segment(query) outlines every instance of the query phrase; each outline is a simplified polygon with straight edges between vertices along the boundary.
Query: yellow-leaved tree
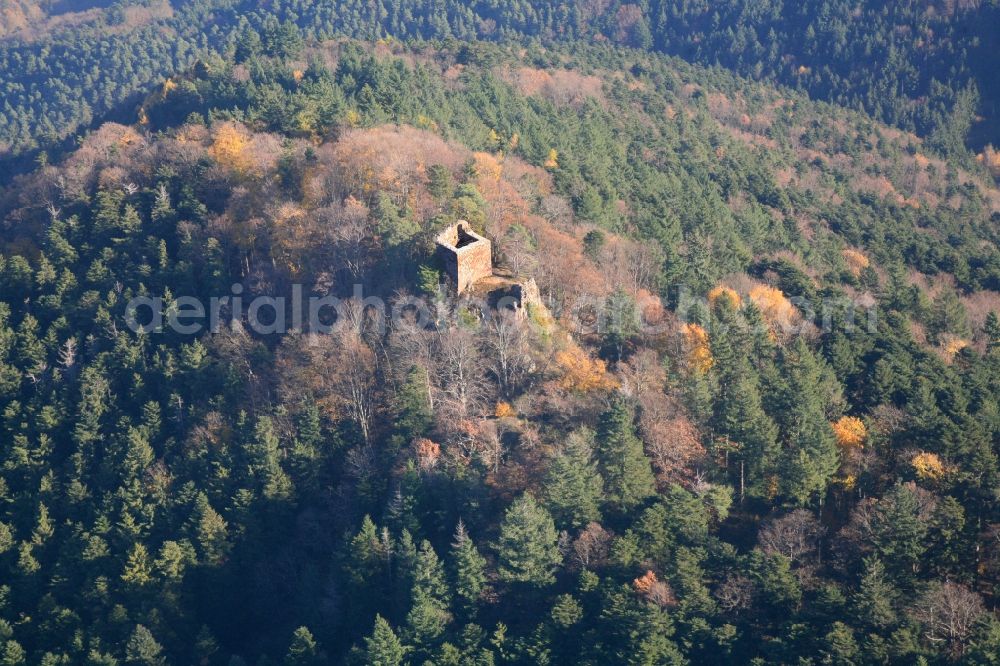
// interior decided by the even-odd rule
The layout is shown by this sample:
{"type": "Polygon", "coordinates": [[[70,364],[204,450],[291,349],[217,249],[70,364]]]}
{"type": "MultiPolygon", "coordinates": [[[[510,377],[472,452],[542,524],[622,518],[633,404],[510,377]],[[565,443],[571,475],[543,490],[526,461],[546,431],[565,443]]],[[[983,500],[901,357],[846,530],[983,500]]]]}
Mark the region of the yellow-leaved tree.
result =
{"type": "Polygon", "coordinates": [[[727,300],[733,308],[739,308],[741,303],[740,295],[733,289],[724,285],[718,285],[708,292],[708,296],[709,304],[713,307],[723,299],[727,300]]]}
{"type": "Polygon", "coordinates": [[[559,386],[565,390],[580,393],[586,393],[597,390],[609,390],[616,387],[617,383],[607,372],[605,362],[599,359],[592,359],[578,346],[574,344],[565,349],[555,353],[555,360],[561,374],[558,380],[559,386]]]}
{"type": "Polygon", "coordinates": [[[689,366],[695,371],[703,374],[709,370],[714,363],[711,351],[708,333],[703,327],[696,323],[685,323],[682,330],[689,366]]]}
{"type": "Polygon", "coordinates": [[[780,289],[765,285],[759,285],[750,290],[749,297],[757,305],[765,319],[773,329],[780,329],[790,327],[796,318],[796,311],[794,306],[780,289]]]}
{"type": "Polygon", "coordinates": [[[851,273],[856,277],[860,276],[861,272],[870,265],[869,259],[862,253],[856,249],[847,248],[842,251],[842,255],[851,273]]]}
{"type": "Polygon", "coordinates": [[[495,404],[494,414],[496,418],[512,418],[517,416],[517,413],[513,406],[508,402],[504,401],[500,401],[495,404]]]}
{"type": "Polygon", "coordinates": [[[944,476],[947,470],[944,464],[938,455],[930,452],[921,452],[912,458],[911,463],[918,478],[925,480],[935,480],[944,476]]]}
{"type": "Polygon", "coordinates": [[[543,166],[548,169],[556,169],[559,167],[558,160],[558,154],[557,150],[553,148],[549,152],[543,166]]]}
{"type": "Polygon", "coordinates": [[[232,122],[224,122],[214,128],[212,144],[209,149],[209,153],[214,160],[222,166],[239,174],[243,174],[250,170],[252,159],[248,149],[250,138],[248,131],[240,125],[232,122]]]}

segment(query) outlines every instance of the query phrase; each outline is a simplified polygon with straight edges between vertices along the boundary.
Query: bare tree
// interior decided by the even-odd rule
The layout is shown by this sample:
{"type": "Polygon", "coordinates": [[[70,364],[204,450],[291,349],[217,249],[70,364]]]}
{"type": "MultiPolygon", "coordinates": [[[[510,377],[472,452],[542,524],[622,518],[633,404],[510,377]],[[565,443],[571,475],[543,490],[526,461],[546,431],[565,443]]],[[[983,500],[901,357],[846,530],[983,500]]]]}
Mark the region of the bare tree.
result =
{"type": "Polygon", "coordinates": [[[653,464],[660,482],[665,485],[686,479],[691,480],[695,473],[694,466],[706,456],[697,429],[692,422],[681,414],[670,417],[664,417],[658,412],[644,408],[639,419],[640,431],[646,446],[646,451],[653,464]]]}
{"type": "Polygon", "coordinates": [[[912,611],[912,616],[923,625],[925,638],[933,644],[946,645],[949,653],[952,657],[958,657],[965,651],[966,643],[976,624],[986,612],[983,602],[979,595],[956,583],[947,582],[932,586],[920,599],[912,611]]]}
{"type": "Polygon", "coordinates": [[[476,439],[477,453],[483,464],[495,475],[499,474],[504,457],[505,451],[503,443],[504,429],[497,421],[481,421],[479,429],[479,435],[476,439]]]}
{"type": "Polygon", "coordinates": [[[60,365],[68,369],[72,367],[76,362],[77,348],[77,341],[75,337],[69,337],[60,348],[58,353],[60,365]]]}
{"type": "Polygon", "coordinates": [[[790,513],[769,522],[758,534],[758,543],[764,552],[770,554],[781,554],[794,563],[801,564],[810,559],[818,552],[819,542],[825,530],[811,512],[805,509],[796,509],[790,513]]]}
{"type": "Polygon", "coordinates": [[[401,382],[411,368],[418,367],[425,371],[428,406],[434,411],[436,398],[432,379],[435,375],[438,361],[437,348],[439,336],[434,332],[413,322],[395,322],[388,341],[388,352],[392,358],[392,367],[396,372],[394,379],[397,383],[401,382]]]}
{"type": "Polygon", "coordinates": [[[348,329],[335,336],[315,334],[287,337],[279,351],[277,364],[281,380],[280,391],[285,396],[300,396],[306,391],[323,412],[333,419],[347,419],[357,426],[365,443],[371,442],[371,431],[378,405],[375,355],[356,331],[348,329]]]}
{"type": "Polygon", "coordinates": [[[259,347],[259,343],[255,341],[245,329],[239,320],[233,320],[228,327],[221,327],[219,333],[210,337],[210,345],[223,364],[227,364],[239,377],[242,385],[247,387],[247,393],[254,408],[264,400],[266,389],[263,382],[263,378],[257,374],[252,360],[259,347]]]}
{"type": "Polygon", "coordinates": [[[522,226],[517,225],[512,227],[499,243],[504,261],[513,274],[520,275],[533,274],[537,261],[535,254],[535,242],[529,231],[522,226]]]}
{"type": "Polygon", "coordinates": [[[751,580],[741,574],[732,574],[727,577],[715,591],[714,595],[718,600],[721,608],[727,612],[736,613],[750,606],[753,595],[753,584],[751,580]]]}
{"type": "Polygon", "coordinates": [[[661,274],[665,257],[659,246],[653,243],[635,242],[628,245],[625,258],[625,264],[633,294],[644,288],[652,291],[657,277],[661,274]]]}
{"type": "Polygon", "coordinates": [[[481,410],[482,404],[488,396],[488,389],[483,370],[483,360],[478,349],[477,342],[472,332],[460,326],[438,332],[438,369],[436,380],[442,408],[448,413],[444,417],[456,421],[467,418],[481,410]]]}
{"type": "Polygon", "coordinates": [[[605,246],[600,258],[600,264],[603,271],[609,275],[612,284],[620,285],[634,296],[642,289],[653,290],[656,278],[661,272],[664,259],[662,251],[654,244],[631,241],[616,238],[605,246]]]}
{"type": "Polygon", "coordinates": [[[345,271],[353,282],[358,280],[372,255],[373,240],[371,226],[368,221],[368,209],[362,202],[350,197],[341,205],[334,205],[315,212],[320,229],[320,240],[327,242],[332,250],[329,260],[335,271],[345,271]]]}
{"type": "Polygon", "coordinates": [[[350,449],[345,456],[346,468],[347,473],[355,479],[359,480],[369,478],[378,473],[379,468],[376,453],[374,448],[371,444],[364,443],[350,449]]]}
{"type": "Polygon", "coordinates": [[[666,371],[656,352],[650,349],[640,349],[635,354],[631,355],[625,363],[619,365],[618,372],[621,382],[621,388],[622,392],[642,403],[650,392],[662,393],[663,389],[666,384],[666,371]]]}
{"type": "Polygon", "coordinates": [[[485,330],[484,342],[486,368],[496,378],[502,396],[509,397],[515,394],[525,383],[535,368],[535,363],[531,353],[530,338],[530,328],[512,313],[506,312],[497,312],[491,318],[485,330]]]}
{"type": "Polygon", "coordinates": [[[339,403],[346,414],[358,427],[366,444],[371,441],[371,429],[376,408],[375,360],[373,352],[358,335],[343,335],[337,337],[336,356],[327,376],[330,388],[338,399],[339,403]]]}
{"type": "Polygon", "coordinates": [[[541,214],[548,222],[559,225],[568,225],[572,220],[573,216],[572,207],[566,198],[558,195],[552,194],[543,197],[540,204],[541,214]]]}
{"type": "Polygon", "coordinates": [[[597,522],[591,522],[582,530],[573,544],[572,560],[580,569],[585,569],[598,567],[605,563],[609,554],[612,535],[597,522]]]}

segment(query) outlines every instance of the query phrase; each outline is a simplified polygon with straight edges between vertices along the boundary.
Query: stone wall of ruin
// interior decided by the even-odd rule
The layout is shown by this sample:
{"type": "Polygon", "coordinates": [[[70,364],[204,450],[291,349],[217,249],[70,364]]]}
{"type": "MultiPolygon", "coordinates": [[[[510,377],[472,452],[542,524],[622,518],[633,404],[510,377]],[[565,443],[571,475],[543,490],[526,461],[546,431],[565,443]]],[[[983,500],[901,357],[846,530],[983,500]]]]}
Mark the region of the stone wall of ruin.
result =
{"type": "Polygon", "coordinates": [[[479,280],[492,275],[492,249],[490,241],[480,236],[473,234],[475,241],[461,247],[455,247],[461,238],[460,223],[444,231],[438,238],[437,252],[446,274],[454,285],[458,294],[462,294],[472,285],[479,280]]]}

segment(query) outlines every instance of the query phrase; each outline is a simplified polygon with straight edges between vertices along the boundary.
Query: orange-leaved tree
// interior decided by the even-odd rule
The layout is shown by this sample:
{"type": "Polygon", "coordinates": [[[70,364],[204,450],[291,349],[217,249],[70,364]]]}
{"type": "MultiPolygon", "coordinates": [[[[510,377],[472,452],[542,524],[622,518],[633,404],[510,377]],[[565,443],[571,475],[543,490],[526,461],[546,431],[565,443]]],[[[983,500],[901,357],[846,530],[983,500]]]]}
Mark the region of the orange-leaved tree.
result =
{"type": "Polygon", "coordinates": [[[604,360],[592,359],[579,346],[572,344],[566,349],[559,351],[555,354],[555,360],[561,374],[558,380],[559,386],[565,390],[580,393],[586,393],[597,390],[609,390],[614,388],[617,384],[613,378],[608,374],[604,360]]]}
{"type": "Polygon", "coordinates": [[[867,430],[865,424],[860,418],[849,416],[843,416],[835,422],[831,424],[838,443],[842,448],[849,449],[858,448],[862,447],[867,437],[867,430]]]}

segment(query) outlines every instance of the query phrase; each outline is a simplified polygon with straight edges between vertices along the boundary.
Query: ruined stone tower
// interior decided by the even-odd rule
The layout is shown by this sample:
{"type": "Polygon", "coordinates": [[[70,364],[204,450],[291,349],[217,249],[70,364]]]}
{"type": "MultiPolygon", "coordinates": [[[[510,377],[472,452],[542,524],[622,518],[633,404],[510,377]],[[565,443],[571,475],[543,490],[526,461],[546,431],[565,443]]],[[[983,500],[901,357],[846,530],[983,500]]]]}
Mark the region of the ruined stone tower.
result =
{"type": "Polygon", "coordinates": [[[491,242],[473,231],[468,222],[462,220],[442,231],[436,239],[436,250],[445,271],[454,285],[458,295],[462,294],[478,281],[493,274],[491,242]]]}

